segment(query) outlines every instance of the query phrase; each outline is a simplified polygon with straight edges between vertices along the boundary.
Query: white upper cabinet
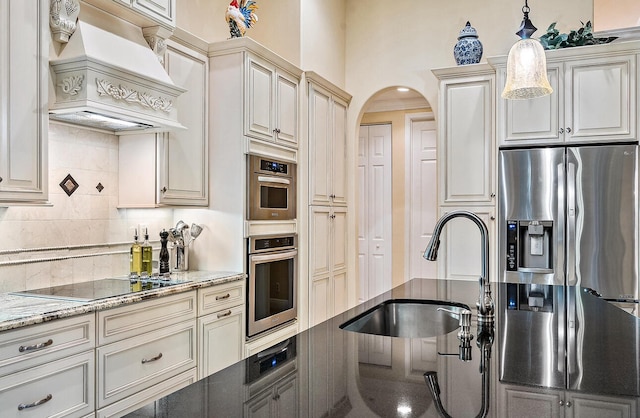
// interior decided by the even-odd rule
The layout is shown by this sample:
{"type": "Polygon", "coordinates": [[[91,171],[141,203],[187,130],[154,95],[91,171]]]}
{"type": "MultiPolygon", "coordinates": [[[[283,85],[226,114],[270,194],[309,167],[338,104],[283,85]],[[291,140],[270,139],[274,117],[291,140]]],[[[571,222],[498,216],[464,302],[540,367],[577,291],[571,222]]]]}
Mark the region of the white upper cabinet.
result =
{"type": "Polygon", "coordinates": [[[157,23],[168,29],[176,28],[176,0],[81,0],[138,25],[142,27],[152,26],[157,23]]]}
{"type": "Polygon", "coordinates": [[[341,96],[324,88],[308,76],[308,111],[309,147],[309,176],[310,180],[309,189],[309,202],[313,205],[336,205],[343,206],[347,205],[347,162],[346,123],[348,103],[350,96],[345,93],[341,96]]]}
{"type": "Polygon", "coordinates": [[[278,68],[274,64],[248,52],[247,57],[247,73],[245,119],[245,135],[286,146],[297,148],[298,144],[298,89],[299,79],[283,70],[278,68]]]}
{"type": "Polygon", "coordinates": [[[207,123],[208,99],[208,58],[203,54],[169,40],[165,57],[165,66],[173,81],[188,91],[177,98],[177,104],[179,120],[187,129],[164,133],[159,135],[158,203],[164,205],[179,205],[202,206],[208,205],[208,127],[207,123]]]}
{"type": "Polygon", "coordinates": [[[149,133],[122,135],[119,139],[119,207],[128,208],[145,208],[161,206],[207,206],[209,190],[208,185],[208,84],[209,75],[208,58],[196,48],[187,47],[173,38],[167,41],[167,51],[164,58],[167,71],[176,84],[188,90],[178,97],[176,104],[179,120],[187,129],[155,134],[149,133]]]}
{"type": "MultiPolygon", "coordinates": [[[[211,152],[219,157],[226,155],[229,159],[229,164],[237,164],[242,154],[255,154],[291,162],[298,162],[299,110],[299,86],[302,70],[250,38],[242,37],[209,44],[210,85],[211,93],[209,118],[211,142],[214,146],[211,152]]],[[[215,172],[210,177],[217,176],[215,172]]]]}
{"type": "MultiPolygon", "coordinates": [[[[640,43],[634,42],[617,44],[571,48],[547,52],[549,81],[554,91],[551,95],[540,98],[525,100],[512,100],[498,99],[498,137],[500,146],[510,146],[564,143],[632,141],[637,138],[636,112],[637,90],[637,54],[640,50],[640,43]]],[[[501,93],[506,77],[506,57],[500,57],[488,60],[496,67],[498,80],[497,93],[501,93]]]]}
{"type": "Polygon", "coordinates": [[[0,101],[0,202],[31,204],[36,203],[45,203],[48,198],[48,147],[48,59],[50,39],[48,27],[49,23],[49,2],[45,0],[30,1],[18,0],[2,0],[0,4],[0,88],[2,94],[0,101]]]}
{"type": "Polygon", "coordinates": [[[456,67],[433,71],[440,80],[439,104],[441,111],[438,132],[438,158],[440,162],[439,176],[439,205],[484,204],[493,205],[495,198],[495,180],[494,157],[495,151],[494,130],[495,82],[494,70],[487,65],[470,65],[466,68],[456,67]]]}

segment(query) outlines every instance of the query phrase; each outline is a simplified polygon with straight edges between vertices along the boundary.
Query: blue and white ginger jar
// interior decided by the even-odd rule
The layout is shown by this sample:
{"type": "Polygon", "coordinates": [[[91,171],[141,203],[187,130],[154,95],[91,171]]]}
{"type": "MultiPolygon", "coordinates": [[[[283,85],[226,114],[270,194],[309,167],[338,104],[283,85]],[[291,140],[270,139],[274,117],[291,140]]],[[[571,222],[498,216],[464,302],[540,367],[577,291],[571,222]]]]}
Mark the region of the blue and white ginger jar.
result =
{"type": "Polygon", "coordinates": [[[470,22],[467,22],[464,28],[460,32],[458,39],[458,41],[454,47],[454,55],[457,65],[463,65],[479,63],[482,57],[483,52],[483,48],[482,44],[479,40],[475,28],[471,27],[470,22]]]}

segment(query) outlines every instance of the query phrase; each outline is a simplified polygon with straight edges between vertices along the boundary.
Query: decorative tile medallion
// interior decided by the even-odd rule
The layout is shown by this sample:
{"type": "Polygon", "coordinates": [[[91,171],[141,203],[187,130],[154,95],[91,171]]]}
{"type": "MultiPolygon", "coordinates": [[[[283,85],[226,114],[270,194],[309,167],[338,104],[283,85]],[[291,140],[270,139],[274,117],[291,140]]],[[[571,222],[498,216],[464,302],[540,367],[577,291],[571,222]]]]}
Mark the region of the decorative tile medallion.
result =
{"type": "Polygon", "coordinates": [[[79,186],[79,185],[71,175],[72,174],[68,174],[62,181],[59,185],[65,192],[68,196],[70,196],[76,191],[79,186]]]}
{"type": "Polygon", "coordinates": [[[96,189],[99,191],[97,192],[101,192],[104,188],[104,186],[99,182],[96,186],[96,189]]]}

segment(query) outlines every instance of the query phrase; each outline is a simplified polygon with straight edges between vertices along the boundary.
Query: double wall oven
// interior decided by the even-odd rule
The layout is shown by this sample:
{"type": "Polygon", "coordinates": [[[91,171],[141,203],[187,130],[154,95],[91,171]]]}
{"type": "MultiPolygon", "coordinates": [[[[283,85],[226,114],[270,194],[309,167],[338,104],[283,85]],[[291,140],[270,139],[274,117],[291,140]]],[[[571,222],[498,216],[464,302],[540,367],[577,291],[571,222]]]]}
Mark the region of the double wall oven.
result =
{"type": "MultiPolygon", "coordinates": [[[[247,296],[247,337],[249,338],[293,320],[297,317],[297,234],[269,234],[263,233],[259,235],[249,235],[247,242],[247,271],[248,275],[247,296]]],[[[256,155],[249,155],[247,161],[247,221],[259,221],[262,226],[261,231],[270,231],[271,220],[275,225],[280,221],[296,220],[296,164],[256,155]]]]}

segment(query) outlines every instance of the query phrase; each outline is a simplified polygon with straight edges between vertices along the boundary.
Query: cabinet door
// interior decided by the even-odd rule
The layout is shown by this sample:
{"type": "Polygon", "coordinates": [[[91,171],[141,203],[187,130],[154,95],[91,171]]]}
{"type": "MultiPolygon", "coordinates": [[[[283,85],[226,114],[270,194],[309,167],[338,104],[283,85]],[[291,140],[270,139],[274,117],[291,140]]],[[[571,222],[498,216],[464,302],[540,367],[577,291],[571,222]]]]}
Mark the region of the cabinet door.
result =
{"type": "Polygon", "coordinates": [[[439,156],[443,169],[440,170],[440,203],[445,205],[465,203],[491,203],[493,199],[494,187],[492,179],[495,171],[493,167],[494,145],[493,136],[494,94],[494,75],[487,75],[448,80],[441,84],[440,101],[443,114],[440,121],[439,156]]]}
{"type": "Polygon", "coordinates": [[[282,145],[296,147],[298,146],[298,81],[294,77],[290,76],[283,72],[278,72],[276,76],[276,106],[275,114],[276,118],[274,126],[276,142],[282,145]]]}
{"type": "Polygon", "coordinates": [[[637,402],[635,398],[619,398],[599,396],[584,394],[571,393],[567,395],[565,404],[566,414],[567,417],[583,418],[628,418],[637,417],[637,402]]]}
{"type": "Polygon", "coordinates": [[[309,263],[309,277],[315,277],[321,275],[328,275],[332,268],[331,261],[330,242],[331,220],[330,216],[331,212],[331,208],[324,206],[311,206],[309,216],[309,252],[310,256],[309,263]]]}
{"type": "Polygon", "coordinates": [[[319,87],[309,84],[309,115],[308,119],[309,139],[309,198],[310,204],[317,205],[327,205],[331,203],[330,194],[332,194],[331,173],[332,168],[330,162],[332,157],[331,144],[332,131],[331,124],[331,97],[329,93],[319,87]]]}
{"type": "Polygon", "coordinates": [[[566,63],[565,78],[566,91],[565,96],[565,130],[567,134],[566,141],[573,142],[589,140],[600,141],[613,141],[637,139],[636,126],[636,60],[635,55],[623,55],[625,56],[587,59],[566,63]]]}
{"type": "Polygon", "coordinates": [[[261,396],[253,398],[253,399],[245,404],[244,416],[252,418],[271,418],[271,404],[273,395],[271,391],[265,391],[261,396]]]}
{"type": "Polygon", "coordinates": [[[48,59],[50,39],[48,27],[49,9],[49,2],[44,0],[31,1],[17,0],[2,0],[0,4],[0,88],[2,94],[0,101],[0,201],[37,203],[46,201],[48,197],[48,148],[48,59]]]}
{"type": "Polygon", "coordinates": [[[298,406],[299,393],[297,375],[296,373],[286,378],[283,378],[274,389],[274,394],[273,399],[275,400],[273,410],[275,417],[286,418],[300,416],[299,405],[298,406]]]}
{"type": "Polygon", "coordinates": [[[310,308],[310,326],[313,326],[326,320],[332,316],[333,307],[332,306],[331,289],[332,289],[330,277],[328,274],[320,277],[313,277],[311,285],[310,308]]]}
{"type": "MultiPolygon", "coordinates": [[[[561,63],[547,63],[547,73],[549,82],[553,89],[553,93],[543,97],[525,100],[508,100],[498,97],[498,112],[497,125],[499,143],[501,146],[520,145],[532,145],[542,143],[561,143],[564,138],[564,120],[561,105],[564,94],[563,88],[564,82],[561,63]]],[[[497,71],[499,91],[505,83],[506,77],[506,68],[499,68],[497,71]]]]}
{"type": "Polygon", "coordinates": [[[244,334],[244,304],[239,306],[201,317],[198,319],[199,345],[199,353],[198,376],[201,379],[239,361],[242,357],[244,334]]]}
{"type": "MultiPolygon", "coordinates": [[[[480,229],[471,221],[464,218],[457,218],[450,221],[445,227],[441,238],[441,245],[438,260],[438,277],[442,278],[478,281],[482,269],[481,242],[480,229]]],[[[462,209],[473,212],[485,222],[489,232],[489,249],[495,248],[495,207],[486,207],[442,207],[440,211],[441,216],[450,211],[462,209]]],[[[489,273],[494,276],[489,278],[493,281],[496,274],[495,264],[494,260],[496,256],[495,251],[489,251],[490,260],[489,273]]]]}
{"type": "Polygon", "coordinates": [[[165,64],[168,73],[176,84],[188,90],[178,97],[176,104],[180,121],[187,129],[159,134],[158,151],[159,156],[157,202],[164,205],[185,205],[204,206],[208,205],[208,149],[207,130],[208,62],[207,57],[173,42],[168,42],[165,64]]]}
{"type": "Polygon", "coordinates": [[[560,408],[562,399],[561,393],[552,391],[548,392],[528,391],[511,388],[502,386],[502,401],[497,416],[528,418],[556,418],[564,416],[564,407],[560,408]]]}
{"type": "Polygon", "coordinates": [[[332,107],[331,109],[332,121],[331,131],[332,135],[331,152],[332,162],[330,172],[332,177],[330,198],[334,205],[347,205],[347,134],[346,130],[347,112],[347,104],[334,97],[331,103],[332,107]]]}
{"type": "Polygon", "coordinates": [[[347,233],[347,209],[342,207],[333,207],[329,216],[331,233],[331,252],[332,256],[331,261],[331,270],[333,271],[342,270],[347,268],[347,242],[348,238],[347,233]]]}
{"type": "Polygon", "coordinates": [[[276,75],[274,66],[263,60],[250,54],[247,63],[247,88],[245,100],[245,135],[268,141],[273,141],[274,101],[275,93],[274,88],[276,75]]]}
{"type": "Polygon", "coordinates": [[[175,26],[176,16],[176,0],[132,0],[132,7],[137,11],[154,20],[167,23],[171,26],[175,26]]]}

